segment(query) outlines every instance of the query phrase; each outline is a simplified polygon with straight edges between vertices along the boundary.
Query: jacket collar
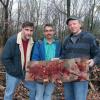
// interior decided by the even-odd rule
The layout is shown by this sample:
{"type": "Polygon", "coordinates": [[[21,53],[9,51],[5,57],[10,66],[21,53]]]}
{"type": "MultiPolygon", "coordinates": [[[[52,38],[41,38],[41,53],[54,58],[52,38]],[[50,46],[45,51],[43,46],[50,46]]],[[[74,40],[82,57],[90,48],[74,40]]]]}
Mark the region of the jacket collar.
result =
{"type": "MultiPolygon", "coordinates": [[[[84,35],[84,32],[81,32],[78,34],[80,38],[81,37],[84,35]]],[[[74,34],[70,34],[69,37],[70,37],[74,34]]]]}
{"type": "MultiPolygon", "coordinates": [[[[22,32],[19,32],[17,36],[17,44],[21,44],[22,42],[22,32]]],[[[32,44],[34,43],[32,37],[29,39],[29,43],[32,44]]]]}

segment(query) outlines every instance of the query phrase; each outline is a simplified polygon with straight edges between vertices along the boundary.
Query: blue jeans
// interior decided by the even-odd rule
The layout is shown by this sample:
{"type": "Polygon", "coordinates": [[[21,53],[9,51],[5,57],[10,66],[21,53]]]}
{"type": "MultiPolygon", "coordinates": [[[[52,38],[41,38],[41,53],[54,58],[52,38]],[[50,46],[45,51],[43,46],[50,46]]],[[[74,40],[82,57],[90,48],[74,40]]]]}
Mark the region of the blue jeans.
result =
{"type": "Polygon", "coordinates": [[[46,84],[36,83],[36,99],[34,100],[52,100],[52,94],[54,90],[55,86],[55,84],[51,83],[46,84]]]}
{"type": "Polygon", "coordinates": [[[88,81],[82,81],[78,82],[65,82],[64,85],[64,96],[65,100],[86,100],[88,91],[88,81]]]}
{"type": "MultiPolygon", "coordinates": [[[[10,75],[6,73],[6,88],[4,96],[4,100],[13,100],[13,95],[15,91],[15,90],[18,85],[22,80],[21,80],[10,75]]],[[[35,90],[36,85],[35,87],[35,82],[24,81],[24,86],[28,89],[29,89],[30,92],[29,93],[30,100],[35,100],[35,92],[36,88],[35,90]]]]}

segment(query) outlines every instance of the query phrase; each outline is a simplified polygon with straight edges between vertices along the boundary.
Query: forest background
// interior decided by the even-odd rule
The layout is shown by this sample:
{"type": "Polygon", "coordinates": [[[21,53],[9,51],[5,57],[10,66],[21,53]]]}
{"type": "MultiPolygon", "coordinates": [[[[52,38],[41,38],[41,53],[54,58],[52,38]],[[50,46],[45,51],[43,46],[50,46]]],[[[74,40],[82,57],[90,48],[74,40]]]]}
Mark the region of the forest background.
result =
{"type": "Polygon", "coordinates": [[[84,27],[82,28],[86,31],[89,31],[93,33],[99,40],[100,36],[100,0],[0,0],[0,46],[4,46],[5,43],[10,36],[20,31],[21,25],[24,21],[30,21],[34,23],[35,25],[35,31],[33,35],[34,41],[43,37],[43,25],[47,23],[52,23],[54,26],[56,30],[56,34],[55,37],[61,40],[61,42],[68,33],[68,30],[66,24],[66,19],[70,16],[74,15],[78,17],[82,20],[83,24],[84,27]]]}

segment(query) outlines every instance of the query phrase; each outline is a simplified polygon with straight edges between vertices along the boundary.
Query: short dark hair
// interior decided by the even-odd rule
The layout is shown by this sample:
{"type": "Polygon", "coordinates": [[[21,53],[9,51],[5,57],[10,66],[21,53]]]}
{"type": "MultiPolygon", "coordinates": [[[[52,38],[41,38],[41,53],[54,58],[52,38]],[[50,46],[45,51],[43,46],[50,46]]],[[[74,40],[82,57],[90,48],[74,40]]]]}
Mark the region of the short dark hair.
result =
{"type": "Polygon", "coordinates": [[[44,25],[44,30],[46,27],[50,27],[54,28],[52,24],[49,23],[44,25]]]}
{"type": "Polygon", "coordinates": [[[31,22],[27,21],[22,24],[22,28],[26,27],[30,26],[28,27],[33,27],[34,29],[34,24],[31,22]]]}
{"type": "Polygon", "coordinates": [[[70,20],[76,20],[80,21],[80,19],[78,17],[74,16],[70,16],[66,21],[67,26],[70,20]]]}

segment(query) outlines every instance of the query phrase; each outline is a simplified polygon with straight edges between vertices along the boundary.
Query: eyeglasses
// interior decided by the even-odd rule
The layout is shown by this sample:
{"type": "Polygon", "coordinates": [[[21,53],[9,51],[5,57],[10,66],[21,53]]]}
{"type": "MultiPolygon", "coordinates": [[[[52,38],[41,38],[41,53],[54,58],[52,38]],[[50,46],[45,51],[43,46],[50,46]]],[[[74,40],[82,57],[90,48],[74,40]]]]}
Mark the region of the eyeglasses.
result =
{"type": "Polygon", "coordinates": [[[46,32],[52,32],[54,30],[43,30],[46,32]]]}

